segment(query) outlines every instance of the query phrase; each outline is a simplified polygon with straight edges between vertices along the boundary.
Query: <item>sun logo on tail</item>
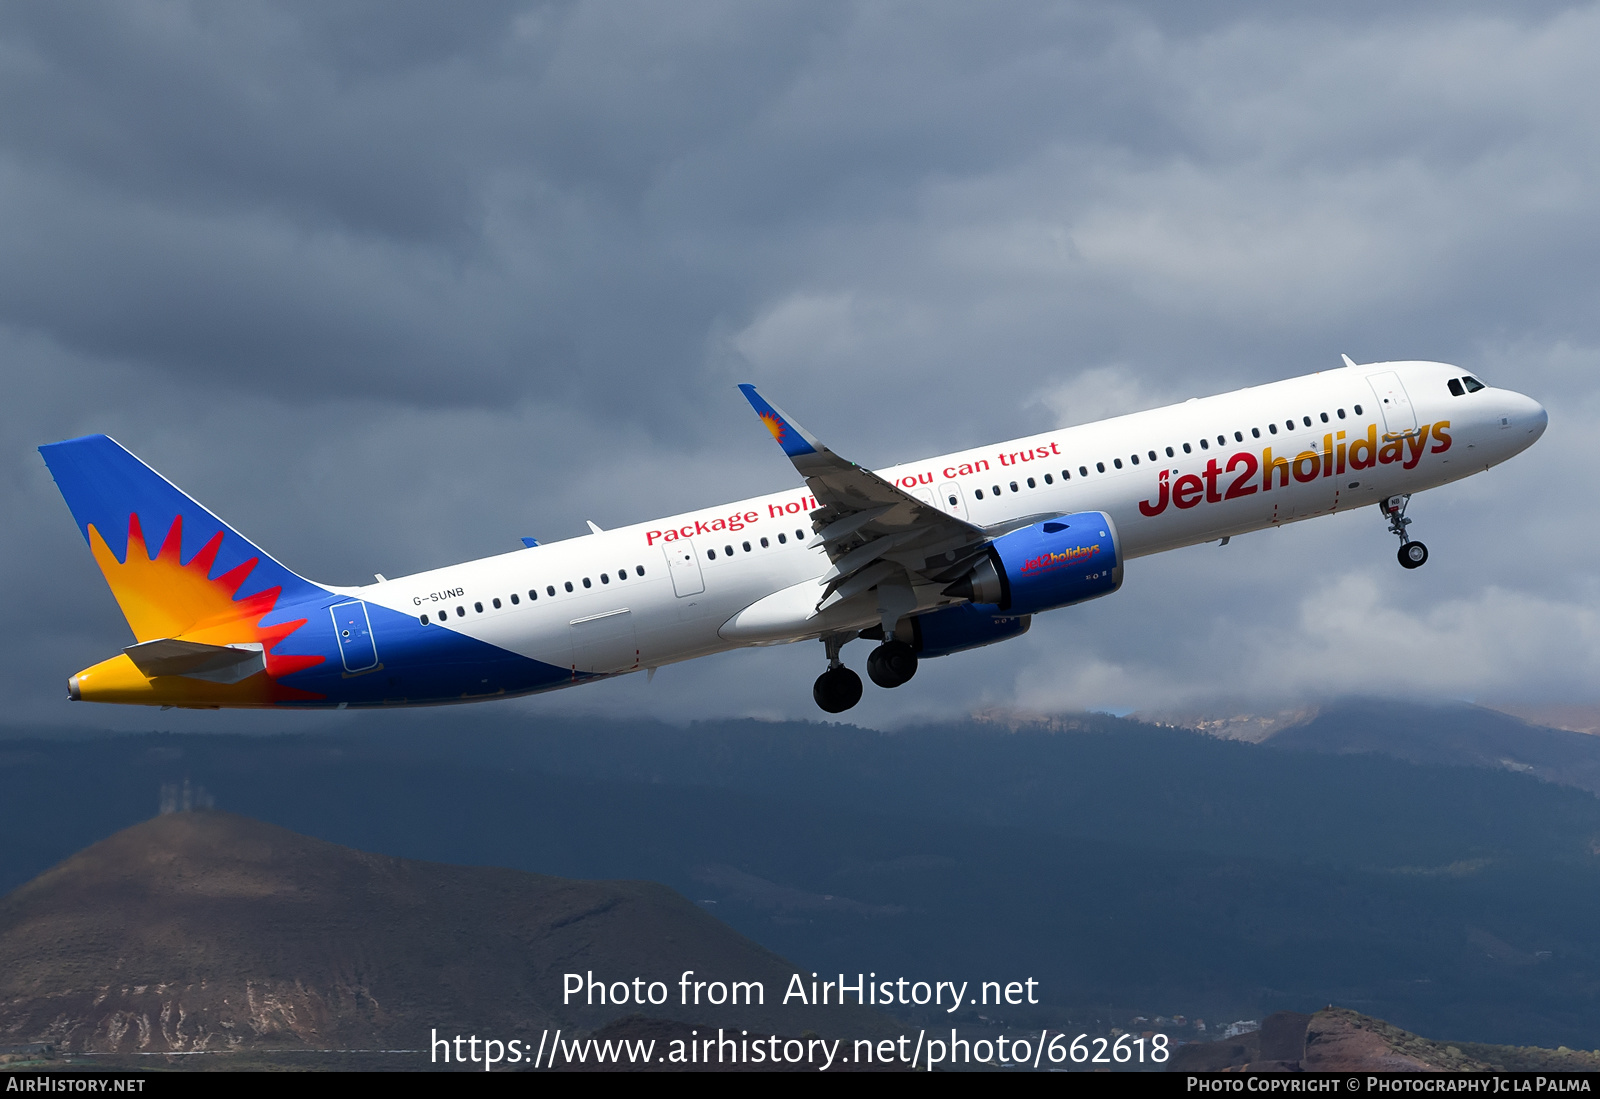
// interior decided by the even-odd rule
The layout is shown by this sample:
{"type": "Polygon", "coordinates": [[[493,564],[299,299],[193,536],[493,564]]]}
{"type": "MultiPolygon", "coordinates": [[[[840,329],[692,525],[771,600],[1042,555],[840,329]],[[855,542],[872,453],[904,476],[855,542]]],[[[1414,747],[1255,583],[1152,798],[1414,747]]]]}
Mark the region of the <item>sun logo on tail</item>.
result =
{"type": "Polygon", "coordinates": [[[782,444],[788,428],[782,419],[769,412],[760,412],[759,417],[776,442],[782,444]]]}
{"type": "Polygon", "coordinates": [[[238,594],[259,561],[254,556],[215,578],[209,576],[225,538],[220,530],[185,563],[181,559],[183,516],[175,517],[155,557],[150,555],[137,513],[130,515],[125,559],[119,560],[97,528],[89,523],[87,530],[91,551],[138,641],[177,638],[215,645],[261,643],[266,659],[266,674],[231,686],[229,691],[264,695],[263,700],[321,697],[277,684],[275,679],[323,662],[323,655],[274,655],[273,648],[307,621],[302,618],[263,627],[262,619],[275,609],[282,589],[276,586],[239,598],[238,594]]]}

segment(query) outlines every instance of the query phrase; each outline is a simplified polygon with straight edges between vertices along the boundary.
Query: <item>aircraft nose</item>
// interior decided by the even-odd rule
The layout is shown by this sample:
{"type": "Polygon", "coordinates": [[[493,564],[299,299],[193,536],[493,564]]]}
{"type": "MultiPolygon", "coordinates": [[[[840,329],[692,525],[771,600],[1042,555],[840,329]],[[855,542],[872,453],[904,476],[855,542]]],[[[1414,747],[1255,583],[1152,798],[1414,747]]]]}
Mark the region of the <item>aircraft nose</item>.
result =
{"type": "Polygon", "coordinates": [[[1548,427],[1548,412],[1537,400],[1517,393],[1514,421],[1530,435],[1530,442],[1538,439],[1548,427]]]}

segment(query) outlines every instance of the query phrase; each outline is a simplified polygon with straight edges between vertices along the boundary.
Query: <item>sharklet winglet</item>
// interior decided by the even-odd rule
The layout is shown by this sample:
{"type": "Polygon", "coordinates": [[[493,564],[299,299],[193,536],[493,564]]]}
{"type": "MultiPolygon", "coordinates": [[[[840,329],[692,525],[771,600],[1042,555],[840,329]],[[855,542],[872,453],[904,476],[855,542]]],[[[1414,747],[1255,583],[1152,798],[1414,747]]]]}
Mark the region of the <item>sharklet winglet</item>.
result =
{"type": "Polygon", "coordinates": [[[824,452],[826,448],[813,436],[780,410],[761,397],[752,384],[742,383],[738,387],[783,450],[791,459],[824,452]]]}

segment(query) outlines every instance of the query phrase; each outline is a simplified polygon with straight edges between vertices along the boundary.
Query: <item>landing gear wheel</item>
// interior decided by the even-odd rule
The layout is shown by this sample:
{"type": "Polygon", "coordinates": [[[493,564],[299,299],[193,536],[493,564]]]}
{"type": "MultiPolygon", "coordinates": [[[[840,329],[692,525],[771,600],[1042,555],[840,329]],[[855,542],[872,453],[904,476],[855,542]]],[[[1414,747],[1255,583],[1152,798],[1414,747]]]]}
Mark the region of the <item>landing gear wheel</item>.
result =
{"type": "Polygon", "coordinates": [[[841,665],[823,672],[814,683],[813,696],[816,703],[823,711],[830,713],[844,712],[857,704],[862,697],[863,687],[860,677],[848,667],[841,665]]]}
{"type": "Polygon", "coordinates": [[[898,687],[911,679],[917,671],[917,657],[910,645],[899,640],[889,640],[873,650],[868,659],[868,674],[874,683],[883,688],[898,687]]]}
{"type": "Polygon", "coordinates": [[[1428,559],[1428,549],[1423,543],[1416,541],[1411,541],[1403,544],[1398,551],[1398,561],[1404,568],[1413,569],[1421,567],[1428,559]]]}

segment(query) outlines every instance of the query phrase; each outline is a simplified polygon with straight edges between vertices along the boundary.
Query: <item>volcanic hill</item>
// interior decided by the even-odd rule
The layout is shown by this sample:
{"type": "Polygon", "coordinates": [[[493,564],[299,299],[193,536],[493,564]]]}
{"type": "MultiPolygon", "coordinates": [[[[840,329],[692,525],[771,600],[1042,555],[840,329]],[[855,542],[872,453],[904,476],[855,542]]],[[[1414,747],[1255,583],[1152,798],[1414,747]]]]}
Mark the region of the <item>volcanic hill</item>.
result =
{"type": "Polygon", "coordinates": [[[619,1017],[648,1015],[690,1023],[780,1033],[865,1037],[889,1030],[888,1020],[863,1008],[779,1006],[795,967],[735,932],[666,886],[645,881],[581,881],[497,868],[458,866],[371,855],[226,812],[205,810],[163,814],[96,843],[0,899],[0,1043],[48,1041],[67,1054],[210,1050],[427,1049],[431,1032],[538,1041],[544,1027],[589,1032],[619,1017]],[[563,1005],[563,974],[592,972],[605,981],[660,980],[672,993],[662,1007],[563,1005]],[[679,1005],[679,976],[693,969],[697,980],[762,981],[766,1006],[679,1005]]]}

